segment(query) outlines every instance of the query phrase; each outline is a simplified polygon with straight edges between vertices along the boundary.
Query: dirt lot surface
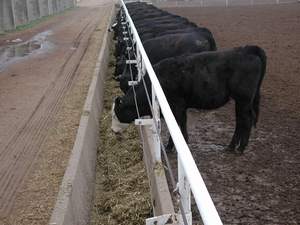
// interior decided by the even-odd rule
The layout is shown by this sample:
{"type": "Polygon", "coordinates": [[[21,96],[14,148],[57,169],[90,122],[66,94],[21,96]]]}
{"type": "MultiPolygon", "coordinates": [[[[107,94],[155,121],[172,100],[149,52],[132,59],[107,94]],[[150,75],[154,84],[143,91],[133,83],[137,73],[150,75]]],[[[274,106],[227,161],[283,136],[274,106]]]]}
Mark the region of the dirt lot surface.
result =
{"type": "MultiPolygon", "coordinates": [[[[285,5],[274,5],[246,7],[214,8],[169,8],[168,11],[186,17],[200,25],[209,28],[212,32],[220,49],[228,48],[250,44],[254,44],[264,48],[268,56],[267,71],[262,88],[261,112],[257,128],[252,131],[250,143],[244,154],[240,156],[223,152],[223,148],[228,144],[233,133],[235,123],[233,102],[216,111],[189,111],[189,123],[190,147],[199,169],[202,174],[224,224],[279,225],[293,225],[300,224],[300,92],[300,4],[287,4],[285,5]]],[[[194,210],[195,220],[199,220],[196,210],[194,210]]]]}
{"type": "Polygon", "coordinates": [[[0,36],[0,174],[0,224],[47,224],[55,202],[57,193],[68,161],[70,152],[72,148],[85,98],[92,75],[101,44],[102,38],[110,13],[113,1],[105,0],[81,0],[78,7],[49,18],[32,29],[0,36]]]}

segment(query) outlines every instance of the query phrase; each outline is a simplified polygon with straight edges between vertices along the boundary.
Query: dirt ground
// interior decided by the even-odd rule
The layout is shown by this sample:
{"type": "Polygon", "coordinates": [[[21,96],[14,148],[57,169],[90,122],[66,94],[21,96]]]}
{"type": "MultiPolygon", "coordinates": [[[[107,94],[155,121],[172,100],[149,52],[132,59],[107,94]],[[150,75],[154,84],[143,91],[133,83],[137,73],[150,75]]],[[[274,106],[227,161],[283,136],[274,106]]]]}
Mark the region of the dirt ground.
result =
{"type": "MultiPolygon", "coordinates": [[[[293,225],[300,224],[300,93],[300,4],[287,4],[285,5],[272,5],[247,7],[211,8],[167,8],[170,12],[183,16],[212,31],[219,49],[228,48],[250,44],[254,44],[264,48],[268,56],[267,71],[262,88],[261,112],[257,128],[252,131],[250,143],[244,154],[240,156],[223,152],[224,147],[230,142],[234,129],[235,122],[234,113],[234,103],[232,102],[224,107],[214,111],[190,111],[188,116],[190,141],[189,145],[196,162],[224,224],[257,225],[293,225]]],[[[199,224],[199,215],[194,206],[194,221],[199,224]]]]}
{"type": "Polygon", "coordinates": [[[55,16],[49,18],[31,29],[0,36],[0,59],[3,59],[3,49],[11,48],[17,42],[23,43],[34,38],[40,33],[47,34],[42,38],[43,44],[39,50],[34,50],[36,43],[25,45],[8,53],[8,59],[0,61],[0,198],[0,225],[25,224],[47,224],[50,217],[74,141],[78,126],[81,113],[101,44],[113,1],[105,0],[82,0],[77,7],[55,16]],[[31,49],[32,53],[28,54],[31,49]]]}

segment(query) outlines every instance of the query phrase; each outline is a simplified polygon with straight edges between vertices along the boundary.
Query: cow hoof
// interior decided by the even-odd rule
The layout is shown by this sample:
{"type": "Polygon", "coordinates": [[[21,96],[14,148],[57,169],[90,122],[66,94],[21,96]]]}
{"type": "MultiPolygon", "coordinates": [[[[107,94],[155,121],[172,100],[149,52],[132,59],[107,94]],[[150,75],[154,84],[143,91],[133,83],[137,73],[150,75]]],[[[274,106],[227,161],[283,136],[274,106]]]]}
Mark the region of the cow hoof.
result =
{"type": "Polygon", "coordinates": [[[239,148],[234,152],[238,155],[243,155],[244,151],[244,149],[241,149],[239,148]]]}
{"type": "Polygon", "coordinates": [[[224,148],[224,151],[228,153],[234,153],[235,152],[235,148],[228,146],[224,148]]]}
{"type": "Polygon", "coordinates": [[[243,154],[243,152],[237,150],[233,153],[237,156],[242,156],[243,154]]]}

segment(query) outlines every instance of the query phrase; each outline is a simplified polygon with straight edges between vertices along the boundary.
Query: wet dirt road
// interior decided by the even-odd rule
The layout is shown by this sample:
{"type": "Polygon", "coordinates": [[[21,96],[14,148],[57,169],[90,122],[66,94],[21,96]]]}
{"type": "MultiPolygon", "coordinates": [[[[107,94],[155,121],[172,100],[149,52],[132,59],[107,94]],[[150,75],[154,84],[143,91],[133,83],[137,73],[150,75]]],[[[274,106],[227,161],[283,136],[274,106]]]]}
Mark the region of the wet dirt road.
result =
{"type": "Polygon", "coordinates": [[[78,125],[79,118],[94,65],[101,43],[102,35],[110,13],[113,2],[106,0],[82,0],[77,7],[50,18],[31,29],[6,35],[0,37],[0,224],[45,224],[51,212],[69,153],[78,125]]]}

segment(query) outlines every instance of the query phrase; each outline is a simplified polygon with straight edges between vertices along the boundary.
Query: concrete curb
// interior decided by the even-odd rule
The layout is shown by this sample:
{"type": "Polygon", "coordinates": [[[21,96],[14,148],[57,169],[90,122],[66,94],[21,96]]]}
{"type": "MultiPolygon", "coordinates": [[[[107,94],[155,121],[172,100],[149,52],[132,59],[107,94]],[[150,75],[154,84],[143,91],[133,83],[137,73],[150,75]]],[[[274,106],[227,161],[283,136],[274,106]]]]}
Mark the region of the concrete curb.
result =
{"type": "Polygon", "coordinates": [[[74,146],[73,147],[67,168],[60,188],[55,206],[50,219],[49,225],[84,225],[89,223],[91,209],[94,192],[96,159],[97,147],[99,136],[98,137],[99,125],[99,119],[101,115],[103,103],[103,86],[108,64],[109,56],[109,51],[110,33],[107,32],[115,11],[115,6],[113,5],[109,21],[104,36],[101,48],[94,72],[93,78],[91,82],[81,118],[74,146]]]}

